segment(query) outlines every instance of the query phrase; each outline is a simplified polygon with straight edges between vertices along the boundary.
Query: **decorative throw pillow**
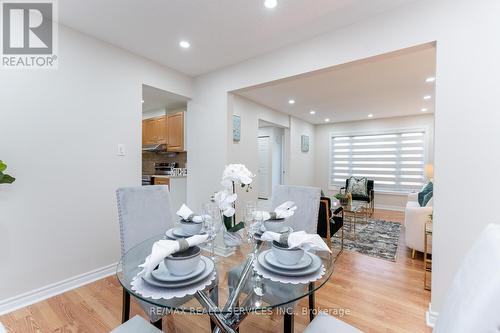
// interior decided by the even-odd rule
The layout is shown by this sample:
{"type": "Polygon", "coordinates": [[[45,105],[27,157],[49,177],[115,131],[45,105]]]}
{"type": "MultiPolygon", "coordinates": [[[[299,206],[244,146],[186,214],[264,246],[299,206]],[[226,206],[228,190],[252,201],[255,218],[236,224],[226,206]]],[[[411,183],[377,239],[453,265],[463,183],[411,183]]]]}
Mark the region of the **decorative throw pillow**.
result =
{"type": "Polygon", "coordinates": [[[433,195],[433,191],[432,191],[428,193],[424,196],[423,202],[423,206],[426,207],[431,199],[432,199],[433,195]]]}
{"type": "Polygon", "coordinates": [[[433,188],[433,184],[434,183],[430,182],[422,189],[422,191],[418,193],[418,199],[419,205],[424,208],[427,203],[432,197],[433,188]],[[430,197],[429,195],[426,201],[426,197],[430,192],[430,197]]]}
{"type": "Polygon", "coordinates": [[[363,196],[368,196],[368,181],[366,177],[360,178],[350,177],[348,182],[347,191],[348,192],[354,195],[363,196]]]}

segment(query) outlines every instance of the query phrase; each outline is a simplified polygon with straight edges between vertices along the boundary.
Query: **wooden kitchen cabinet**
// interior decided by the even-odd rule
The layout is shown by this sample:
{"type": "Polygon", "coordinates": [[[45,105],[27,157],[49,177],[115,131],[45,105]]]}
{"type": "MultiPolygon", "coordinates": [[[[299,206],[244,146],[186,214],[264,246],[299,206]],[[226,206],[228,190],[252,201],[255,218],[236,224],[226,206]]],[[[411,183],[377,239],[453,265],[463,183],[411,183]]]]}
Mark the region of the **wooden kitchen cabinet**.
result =
{"type": "Polygon", "coordinates": [[[153,118],[143,120],[143,145],[163,144],[167,144],[167,151],[176,152],[180,152],[184,151],[184,112],[177,112],[169,115],[153,118]]]}
{"type": "Polygon", "coordinates": [[[156,185],[170,185],[170,180],[171,179],[167,178],[154,177],[153,180],[153,184],[156,185]]]}
{"type": "Polygon", "coordinates": [[[157,143],[160,144],[167,144],[168,142],[168,128],[167,123],[168,121],[166,116],[164,116],[156,119],[157,143]]]}
{"type": "Polygon", "coordinates": [[[143,145],[160,144],[167,144],[168,139],[168,135],[167,116],[162,116],[160,117],[147,119],[143,120],[142,127],[143,125],[143,134],[142,132],[143,145]]]}
{"type": "Polygon", "coordinates": [[[184,112],[176,112],[178,113],[169,114],[167,117],[167,132],[168,136],[167,145],[167,150],[174,152],[180,152],[184,151],[184,112]]]}

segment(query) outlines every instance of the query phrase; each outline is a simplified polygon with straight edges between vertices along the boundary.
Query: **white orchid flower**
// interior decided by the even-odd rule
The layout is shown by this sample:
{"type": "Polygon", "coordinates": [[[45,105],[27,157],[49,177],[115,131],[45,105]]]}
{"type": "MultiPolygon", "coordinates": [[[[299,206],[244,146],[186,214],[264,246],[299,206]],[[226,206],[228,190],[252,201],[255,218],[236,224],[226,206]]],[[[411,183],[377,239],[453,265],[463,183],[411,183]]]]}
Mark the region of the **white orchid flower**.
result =
{"type": "Polygon", "coordinates": [[[227,190],[223,190],[218,192],[214,194],[214,199],[218,205],[219,208],[222,212],[224,216],[229,217],[233,216],[235,214],[235,210],[233,206],[233,204],[236,200],[237,199],[237,195],[236,193],[232,193],[227,190]]]}
{"type": "Polygon", "coordinates": [[[253,179],[252,178],[256,176],[252,172],[247,169],[245,165],[241,164],[231,164],[226,166],[223,173],[222,180],[221,184],[225,187],[231,187],[233,182],[245,185],[251,184],[253,179]]]}

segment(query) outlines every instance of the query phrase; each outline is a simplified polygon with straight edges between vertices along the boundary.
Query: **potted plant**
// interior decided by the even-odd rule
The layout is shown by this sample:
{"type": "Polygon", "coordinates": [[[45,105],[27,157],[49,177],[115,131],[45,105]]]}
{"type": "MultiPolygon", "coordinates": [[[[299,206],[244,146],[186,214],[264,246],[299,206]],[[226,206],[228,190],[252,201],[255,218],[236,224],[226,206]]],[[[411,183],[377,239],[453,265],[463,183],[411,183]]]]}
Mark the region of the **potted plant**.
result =
{"type": "Polygon", "coordinates": [[[336,199],[340,202],[341,205],[346,206],[344,205],[349,205],[352,199],[352,195],[349,193],[342,193],[340,190],[339,193],[335,194],[334,197],[336,199]]]}
{"type": "Polygon", "coordinates": [[[240,245],[242,241],[242,235],[238,232],[244,228],[244,221],[237,222],[236,217],[236,206],[237,194],[235,190],[237,185],[248,192],[251,188],[251,184],[254,176],[243,164],[230,164],[224,169],[221,185],[225,188],[214,195],[214,199],[221,211],[225,229],[224,232],[224,240],[227,246],[236,246],[240,245]]]}
{"type": "Polygon", "coordinates": [[[0,184],[10,184],[14,182],[15,180],[15,178],[3,172],[7,169],[7,165],[1,160],[0,161],[0,184]]]}

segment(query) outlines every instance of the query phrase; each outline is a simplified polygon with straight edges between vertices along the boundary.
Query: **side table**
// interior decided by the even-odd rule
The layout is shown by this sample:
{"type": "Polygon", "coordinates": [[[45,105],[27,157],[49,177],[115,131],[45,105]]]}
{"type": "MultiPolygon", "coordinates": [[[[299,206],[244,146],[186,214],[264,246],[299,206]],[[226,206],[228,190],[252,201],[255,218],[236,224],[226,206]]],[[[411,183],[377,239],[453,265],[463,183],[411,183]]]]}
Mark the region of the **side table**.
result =
{"type": "Polygon", "coordinates": [[[432,222],[426,222],[425,226],[424,237],[424,290],[431,290],[431,285],[432,265],[432,254],[428,252],[429,244],[432,244],[432,222]]]}

